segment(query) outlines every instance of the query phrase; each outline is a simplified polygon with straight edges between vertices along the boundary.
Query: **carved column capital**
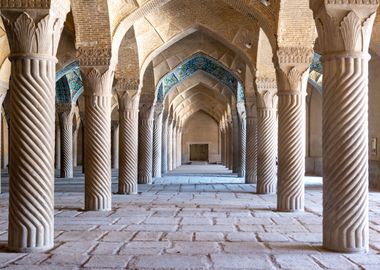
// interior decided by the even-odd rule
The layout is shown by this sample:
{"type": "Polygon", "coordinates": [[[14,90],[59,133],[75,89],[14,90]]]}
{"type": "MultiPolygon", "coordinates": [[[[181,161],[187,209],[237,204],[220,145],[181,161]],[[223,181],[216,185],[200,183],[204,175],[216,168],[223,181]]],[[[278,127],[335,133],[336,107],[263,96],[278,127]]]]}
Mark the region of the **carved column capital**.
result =
{"type": "Polygon", "coordinates": [[[371,35],[374,20],[376,16],[376,11],[379,4],[379,0],[365,0],[357,1],[351,0],[347,1],[343,4],[339,1],[325,1],[311,0],[310,7],[313,11],[319,36],[320,47],[325,58],[333,53],[333,57],[345,57],[349,56],[358,57],[363,56],[368,58],[368,51],[371,35]]]}
{"type": "Polygon", "coordinates": [[[275,79],[267,78],[257,78],[256,80],[257,92],[257,104],[259,109],[263,108],[272,109],[277,109],[278,98],[277,97],[277,83],[275,79]]]}
{"type": "Polygon", "coordinates": [[[121,112],[131,111],[138,112],[139,110],[140,92],[136,90],[126,90],[122,91],[118,91],[117,93],[120,111],[121,112]]]}
{"type": "Polygon", "coordinates": [[[3,1],[0,3],[1,15],[7,34],[11,52],[11,58],[20,56],[25,57],[31,57],[35,54],[43,55],[47,58],[51,57],[55,57],[57,50],[60,36],[67,13],[70,11],[70,0],[52,0],[50,1],[3,1]]]}
{"type": "Polygon", "coordinates": [[[236,105],[238,114],[240,119],[245,120],[247,115],[246,116],[246,111],[245,102],[238,102],[236,105]]]}
{"type": "Polygon", "coordinates": [[[112,84],[114,75],[114,71],[108,66],[96,67],[86,66],[81,68],[81,73],[83,81],[84,87],[84,96],[107,96],[112,97],[111,89],[112,91],[112,84]]]}
{"type": "Polygon", "coordinates": [[[153,120],[154,112],[154,107],[150,104],[143,103],[140,107],[140,118],[142,119],[149,120],[153,120]]]}
{"type": "Polygon", "coordinates": [[[277,71],[279,82],[279,92],[284,93],[284,92],[291,93],[302,93],[306,90],[307,76],[307,72],[312,61],[313,54],[313,50],[308,48],[298,47],[280,47],[277,52],[277,56],[278,66],[277,71]]]}
{"type": "Polygon", "coordinates": [[[163,116],[164,108],[163,104],[161,103],[158,103],[154,104],[154,119],[158,119],[163,116]]]}

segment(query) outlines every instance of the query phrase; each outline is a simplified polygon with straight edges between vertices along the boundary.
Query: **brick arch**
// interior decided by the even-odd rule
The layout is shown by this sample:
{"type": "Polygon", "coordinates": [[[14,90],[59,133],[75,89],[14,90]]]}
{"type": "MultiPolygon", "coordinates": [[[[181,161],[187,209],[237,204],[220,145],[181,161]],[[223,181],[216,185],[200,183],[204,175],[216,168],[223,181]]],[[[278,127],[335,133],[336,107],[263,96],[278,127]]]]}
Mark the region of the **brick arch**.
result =
{"type": "MultiPolygon", "coordinates": [[[[224,3],[233,8],[242,15],[246,17],[247,20],[256,20],[261,28],[262,27],[269,38],[274,49],[276,45],[276,33],[277,29],[276,22],[276,18],[273,11],[270,7],[266,7],[257,1],[233,0],[220,0],[224,3]]],[[[112,36],[112,53],[113,61],[117,60],[118,51],[123,38],[128,30],[138,19],[146,16],[152,12],[175,0],[151,0],[144,5],[133,12],[121,21],[112,36]]]]}

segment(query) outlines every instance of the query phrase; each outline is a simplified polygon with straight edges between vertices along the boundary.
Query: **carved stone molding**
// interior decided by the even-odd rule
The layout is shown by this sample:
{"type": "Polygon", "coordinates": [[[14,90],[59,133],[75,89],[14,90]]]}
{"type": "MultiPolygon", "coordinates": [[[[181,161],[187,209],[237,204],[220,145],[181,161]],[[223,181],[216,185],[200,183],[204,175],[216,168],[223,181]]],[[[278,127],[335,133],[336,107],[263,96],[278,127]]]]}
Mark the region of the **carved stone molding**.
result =
{"type": "Polygon", "coordinates": [[[116,91],[118,92],[122,92],[128,90],[132,90],[139,91],[141,88],[139,79],[134,78],[130,79],[123,78],[121,79],[117,79],[116,86],[116,91]]]}
{"type": "Polygon", "coordinates": [[[77,56],[80,62],[81,67],[100,67],[104,66],[106,67],[111,66],[111,48],[103,47],[80,47],[77,51],[77,56]]]}

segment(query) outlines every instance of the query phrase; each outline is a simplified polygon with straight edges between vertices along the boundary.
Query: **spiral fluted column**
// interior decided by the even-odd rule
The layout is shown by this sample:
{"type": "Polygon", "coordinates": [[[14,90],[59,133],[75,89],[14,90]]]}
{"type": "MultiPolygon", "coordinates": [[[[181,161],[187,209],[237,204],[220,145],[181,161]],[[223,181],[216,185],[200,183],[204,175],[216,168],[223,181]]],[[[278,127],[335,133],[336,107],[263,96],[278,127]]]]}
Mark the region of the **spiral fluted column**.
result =
{"type": "MultiPolygon", "coordinates": [[[[0,85],[0,109],[1,107],[7,93],[8,89],[8,87],[0,85]]],[[[2,133],[1,132],[3,123],[2,122],[2,118],[0,115],[0,142],[2,139],[2,135],[1,137],[2,133]]],[[[0,194],[1,192],[1,172],[0,174],[0,194]]]]}
{"type": "Polygon", "coordinates": [[[176,169],[177,165],[176,166],[177,159],[176,161],[177,153],[177,121],[175,118],[172,125],[172,130],[171,135],[172,133],[172,138],[171,157],[172,164],[171,166],[173,170],[176,169]]]}
{"type": "Polygon", "coordinates": [[[373,23],[376,16],[378,1],[362,1],[355,6],[337,5],[322,4],[317,1],[312,1],[311,6],[314,12],[318,32],[321,36],[323,69],[324,73],[323,82],[323,170],[324,174],[323,197],[323,246],[328,249],[340,252],[363,252],[368,251],[369,241],[368,216],[368,62],[370,58],[368,51],[373,23]],[[325,25],[332,27],[326,30],[325,25]],[[360,14],[357,9],[361,10],[360,14]]]}
{"type": "Polygon", "coordinates": [[[177,145],[177,167],[180,167],[182,164],[182,128],[180,125],[178,128],[177,145]]]}
{"type": "Polygon", "coordinates": [[[248,184],[252,184],[257,182],[257,118],[255,117],[247,117],[247,140],[246,163],[246,172],[245,183],[248,184]]]}
{"type": "Polygon", "coordinates": [[[119,121],[116,120],[112,120],[111,123],[111,168],[116,169],[120,168],[119,167],[119,121]]]}
{"type": "Polygon", "coordinates": [[[276,124],[277,102],[277,95],[276,97],[277,88],[276,79],[271,80],[264,78],[257,78],[256,82],[258,93],[257,97],[258,101],[258,160],[257,191],[258,194],[276,193],[277,187],[276,162],[277,150],[276,124]]]}
{"type": "Polygon", "coordinates": [[[79,123],[77,122],[74,128],[73,135],[73,166],[74,168],[78,166],[78,137],[80,122],[79,123]]]}
{"type": "Polygon", "coordinates": [[[162,125],[163,109],[163,105],[159,103],[158,103],[154,105],[154,121],[153,142],[153,177],[161,177],[162,158],[162,125]]]}
{"type": "Polygon", "coordinates": [[[278,177],[277,207],[279,211],[303,211],[304,207],[304,184],[305,162],[305,110],[306,82],[308,74],[308,68],[311,62],[313,50],[305,48],[281,48],[278,52],[277,56],[279,60],[280,66],[278,70],[279,83],[278,88],[278,112],[279,116],[278,131],[278,154],[279,158],[278,177]]]}
{"type": "Polygon", "coordinates": [[[52,1],[49,8],[34,9],[34,3],[30,3],[31,10],[14,8],[14,2],[2,1],[1,6],[1,14],[8,37],[10,48],[11,73],[10,86],[11,95],[10,102],[12,121],[10,128],[10,152],[9,197],[8,249],[17,252],[34,252],[48,250],[54,246],[54,204],[53,200],[54,180],[55,93],[56,50],[63,21],[69,9],[69,1],[52,1]],[[6,8],[13,8],[10,12],[6,8]]]}
{"type": "Polygon", "coordinates": [[[246,128],[246,114],[245,103],[241,102],[237,104],[237,108],[239,116],[239,133],[240,143],[239,152],[240,150],[239,156],[240,160],[239,161],[239,165],[238,176],[241,177],[245,177],[246,173],[246,150],[247,140],[246,135],[247,137],[246,128]]]}
{"type": "Polygon", "coordinates": [[[220,141],[220,146],[221,160],[221,164],[224,165],[225,165],[224,160],[225,153],[223,152],[225,152],[224,145],[224,131],[222,125],[222,120],[219,124],[220,141]]]}
{"type": "Polygon", "coordinates": [[[163,114],[162,136],[162,173],[165,174],[167,173],[168,169],[168,163],[167,159],[168,159],[167,155],[168,151],[168,127],[167,129],[168,123],[168,117],[167,112],[164,111],[163,114]]]}
{"type": "Polygon", "coordinates": [[[173,170],[172,161],[173,142],[173,119],[172,115],[169,115],[169,118],[167,128],[167,134],[168,139],[167,150],[167,155],[168,171],[169,171],[173,170]]]}
{"type": "Polygon", "coordinates": [[[119,80],[117,84],[117,89],[119,104],[119,122],[120,126],[119,131],[119,145],[120,149],[119,156],[119,171],[118,194],[137,194],[138,190],[138,143],[139,145],[138,136],[139,104],[140,96],[138,80],[119,80]]]}
{"type": "Polygon", "coordinates": [[[85,184],[85,210],[92,211],[106,211],[111,210],[111,115],[111,102],[112,98],[111,91],[114,71],[108,67],[97,68],[89,67],[80,67],[85,88],[85,117],[86,121],[85,130],[85,157],[86,161],[85,184]]]}
{"type": "Polygon", "coordinates": [[[153,120],[154,107],[151,105],[143,104],[140,112],[139,119],[139,135],[138,168],[138,184],[152,184],[153,148],[153,126],[154,118],[153,120]]]}
{"type": "Polygon", "coordinates": [[[73,178],[73,112],[71,104],[57,104],[57,109],[60,123],[60,127],[61,159],[60,178],[73,178]]]}
{"type": "Polygon", "coordinates": [[[60,170],[61,168],[61,141],[60,137],[61,137],[60,133],[60,129],[59,118],[55,123],[55,168],[56,170],[60,170]]]}

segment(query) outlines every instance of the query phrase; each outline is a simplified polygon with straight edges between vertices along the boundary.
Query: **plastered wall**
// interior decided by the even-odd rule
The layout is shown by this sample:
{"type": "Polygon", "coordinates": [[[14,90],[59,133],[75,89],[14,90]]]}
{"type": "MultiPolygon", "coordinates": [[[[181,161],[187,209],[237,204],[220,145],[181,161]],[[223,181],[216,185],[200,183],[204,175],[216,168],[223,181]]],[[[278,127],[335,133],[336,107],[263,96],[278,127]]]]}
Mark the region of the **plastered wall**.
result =
{"type": "Polygon", "coordinates": [[[182,163],[186,163],[190,161],[190,144],[209,144],[209,163],[221,162],[220,147],[220,138],[219,129],[218,125],[215,120],[205,113],[201,112],[197,112],[186,122],[183,130],[182,141],[182,163]]]}

